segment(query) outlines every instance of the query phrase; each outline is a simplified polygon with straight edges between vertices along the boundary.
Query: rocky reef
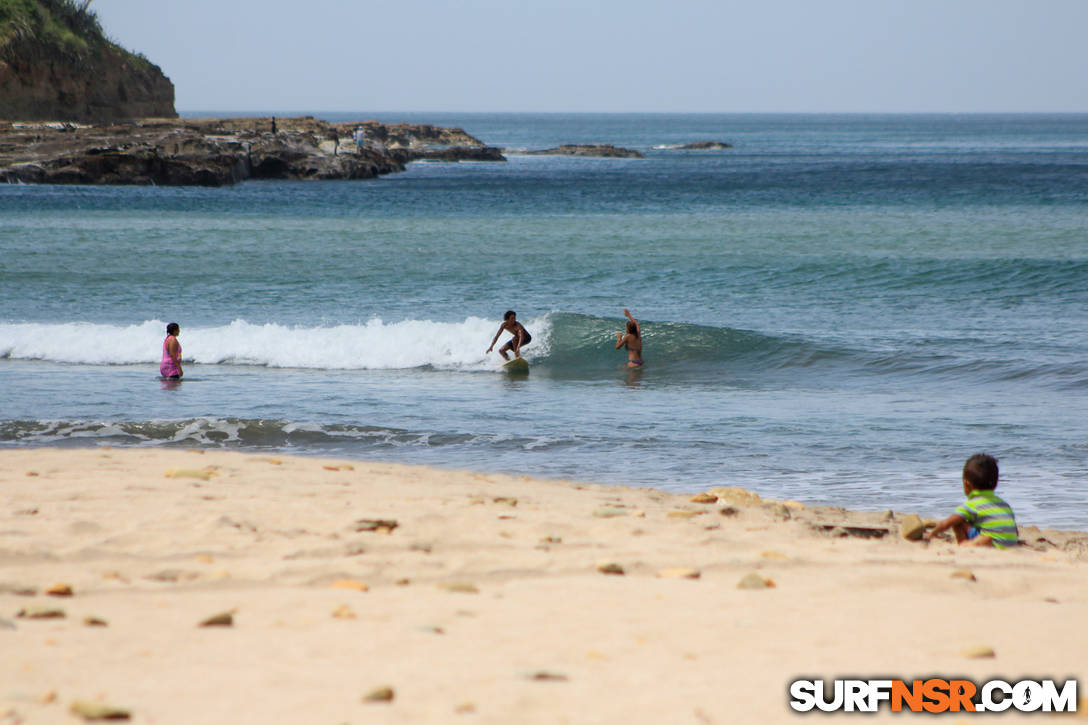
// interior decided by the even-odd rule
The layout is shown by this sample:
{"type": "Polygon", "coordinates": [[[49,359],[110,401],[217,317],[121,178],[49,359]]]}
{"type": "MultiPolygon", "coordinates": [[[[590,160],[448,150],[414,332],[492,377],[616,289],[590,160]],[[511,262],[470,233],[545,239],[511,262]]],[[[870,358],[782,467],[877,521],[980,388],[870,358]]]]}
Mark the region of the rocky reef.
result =
{"type": "Polygon", "coordinates": [[[723,150],[732,148],[732,144],[720,141],[700,141],[681,145],[676,147],[679,150],[723,150]]]}
{"type": "Polygon", "coordinates": [[[136,184],[225,186],[249,179],[364,179],[403,170],[408,162],[419,160],[506,160],[498,149],[488,147],[460,129],[408,124],[384,124],[374,121],[330,123],[309,117],[291,118],[154,119],[97,125],[65,123],[0,123],[0,181],[11,183],[75,184],[136,184]]]}
{"type": "Polygon", "coordinates": [[[131,53],[106,39],[87,0],[0,0],[0,118],[27,121],[58,119],[71,122],[106,122],[139,117],[176,117],[173,85],[160,68],[142,56],[131,53]]]}
{"type": "Polygon", "coordinates": [[[640,159],[645,157],[640,151],[618,147],[610,144],[565,144],[560,146],[547,149],[518,152],[523,155],[559,155],[589,157],[618,158],[631,158],[640,159]]]}

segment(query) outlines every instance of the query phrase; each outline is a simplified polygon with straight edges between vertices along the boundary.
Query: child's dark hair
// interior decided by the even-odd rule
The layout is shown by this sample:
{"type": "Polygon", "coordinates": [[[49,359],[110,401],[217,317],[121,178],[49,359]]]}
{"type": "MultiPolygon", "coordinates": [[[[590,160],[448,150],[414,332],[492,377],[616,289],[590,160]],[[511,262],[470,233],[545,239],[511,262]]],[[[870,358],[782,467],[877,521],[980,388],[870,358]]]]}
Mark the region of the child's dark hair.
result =
{"type": "Polygon", "coordinates": [[[626,325],[626,329],[627,333],[632,335],[637,338],[639,335],[638,325],[632,321],[628,321],[626,325]]]}
{"type": "Polygon", "coordinates": [[[508,320],[512,317],[516,316],[516,315],[515,311],[511,310],[509,310],[504,313],[503,317],[504,321],[508,320]]]}
{"type": "Polygon", "coordinates": [[[975,490],[991,490],[995,488],[998,482],[999,472],[997,459],[987,454],[979,453],[967,459],[963,471],[963,477],[975,490]]]}

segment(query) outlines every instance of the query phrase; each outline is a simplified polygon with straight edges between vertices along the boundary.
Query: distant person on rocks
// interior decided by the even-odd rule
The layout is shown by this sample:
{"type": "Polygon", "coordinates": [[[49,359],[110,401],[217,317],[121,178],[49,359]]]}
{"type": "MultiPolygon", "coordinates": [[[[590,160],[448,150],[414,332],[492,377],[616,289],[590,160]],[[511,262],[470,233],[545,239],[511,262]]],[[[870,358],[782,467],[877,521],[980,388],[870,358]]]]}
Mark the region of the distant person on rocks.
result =
{"type": "Polygon", "coordinates": [[[998,480],[999,472],[997,460],[991,456],[980,453],[972,456],[966,461],[962,476],[963,490],[967,498],[964,504],[957,508],[956,512],[925,534],[927,541],[949,529],[953,530],[958,544],[992,546],[1001,549],[1018,546],[1018,531],[1011,506],[994,493],[998,480]]]}
{"type": "Polygon", "coordinates": [[[623,311],[628,320],[626,327],[626,332],[617,332],[616,350],[626,346],[628,357],[627,368],[637,368],[643,366],[642,351],[643,345],[640,327],[637,321],[625,307],[623,311]]]}
{"type": "Polygon", "coordinates": [[[505,360],[510,360],[506,351],[513,351],[515,358],[520,358],[520,349],[531,342],[532,337],[523,325],[516,320],[516,314],[512,309],[504,313],[504,318],[486,353],[491,353],[497,340],[504,330],[510,332],[513,336],[507,343],[500,348],[499,352],[505,360]]]}
{"type": "Polygon", "coordinates": [[[177,339],[180,332],[180,328],[177,322],[170,322],[166,328],[167,335],[163,343],[163,353],[160,368],[161,377],[169,379],[180,379],[183,375],[181,361],[182,349],[177,339]]]}
{"type": "Polygon", "coordinates": [[[353,137],[357,147],[357,150],[362,150],[365,144],[365,130],[361,127],[357,127],[353,133],[353,137]]]}

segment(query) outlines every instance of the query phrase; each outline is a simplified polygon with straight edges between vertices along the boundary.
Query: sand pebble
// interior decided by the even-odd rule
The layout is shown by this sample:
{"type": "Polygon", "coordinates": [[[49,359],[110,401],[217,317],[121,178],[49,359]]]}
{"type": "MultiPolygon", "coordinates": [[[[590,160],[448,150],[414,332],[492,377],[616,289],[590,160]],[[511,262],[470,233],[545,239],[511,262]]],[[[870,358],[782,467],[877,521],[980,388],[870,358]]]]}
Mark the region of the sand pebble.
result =
{"type": "Polygon", "coordinates": [[[737,584],[737,588],[742,589],[762,589],[774,587],[775,583],[770,579],[765,578],[754,572],[751,572],[743,577],[737,584]]]}
{"type": "Polygon", "coordinates": [[[593,511],[592,516],[599,518],[610,518],[614,517],[627,516],[628,512],[626,509],[612,506],[605,506],[597,508],[593,511]]]}
{"type": "Polygon", "coordinates": [[[736,516],[739,512],[735,506],[730,505],[724,507],[719,510],[720,515],[729,517],[736,516]]]}
{"type": "Polygon", "coordinates": [[[206,481],[215,476],[220,475],[213,470],[203,469],[171,469],[165,472],[165,477],[170,478],[196,478],[206,481]]]}
{"type": "Polygon", "coordinates": [[[976,576],[968,569],[960,569],[952,572],[949,578],[960,579],[964,579],[972,582],[977,581],[976,576]]]}
{"type": "Polygon", "coordinates": [[[792,516],[790,508],[782,503],[777,502],[773,502],[765,506],[772,515],[781,520],[789,520],[792,516]]]}
{"type": "Polygon", "coordinates": [[[45,594],[52,596],[63,597],[70,597],[74,595],[73,589],[70,585],[62,583],[58,583],[45,590],[45,594]]]}
{"type": "Polygon", "coordinates": [[[562,543],[562,538],[554,536],[548,536],[540,539],[540,543],[549,544],[558,544],[562,543]]]}
{"type": "Polygon", "coordinates": [[[90,627],[109,627],[108,622],[104,619],[94,616],[88,616],[83,619],[83,625],[90,627]]]}
{"type": "Polygon", "coordinates": [[[697,569],[689,567],[673,567],[659,570],[655,575],[660,578],[674,578],[697,579],[701,578],[701,572],[697,569]]]}
{"type": "Polygon", "coordinates": [[[233,616],[233,612],[227,611],[211,616],[199,623],[198,627],[232,627],[234,623],[233,616]]]}
{"type": "Polygon", "coordinates": [[[352,528],[356,532],[372,532],[389,534],[399,526],[398,521],[393,519],[359,519],[354,523],[352,528]]]}
{"type": "Polygon", "coordinates": [[[607,561],[597,562],[596,568],[599,573],[611,575],[624,575],[625,572],[622,566],[615,562],[607,561]]]}
{"type": "Polygon", "coordinates": [[[925,526],[922,520],[915,514],[908,514],[901,519],[900,524],[900,533],[903,539],[913,541],[921,540],[924,532],[925,526]]]}
{"type": "Polygon", "coordinates": [[[194,580],[200,577],[199,573],[177,569],[167,569],[142,577],[147,580],[169,583],[176,583],[182,580],[194,580]]]}
{"type": "Polygon", "coordinates": [[[347,589],[361,592],[365,592],[369,591],[369,587],[366,583],[359,580],[349,579],[341,579],[332,583],[331,587],[335,589],[347,589]]]}
{"type": "Polygon", "coordinates": [[[395,692],[393,688],[389,686],[381,686],[371,691],[363,697],[363,701],[369,703],[388,703],[393,701],[395,697],[395,692]]]}
{"type": "Polygon", "coordinates": [[[472,702],[464,702],[457,705],[454,711],[457,714],[472,714],[476,712],[476,705],[472,702]]]}
{"type": "Polygon", "coordinates": [[[338,619],[356,619],[357,615],[346,605],[341,605],[332,612],[332,617],[338,619]]]}
{"type": "Polygon", "coordinates": [[[787,555],[781,552],[773,550],[769,550],[761,553],[761,557],[766,559],[775,560],[785,560],[788,558],[787,555]]]}
{"type": "Polygon", "coordinates": [[[443,582],[438,585],[439,588],[445,591],[453,593],[467,593],[474,594],[479,593],[479,589],[471,582],[459,581],[454,581],[450,582],[443,582]]]}
{"type": "Polygon", "coordinates": [[[718,498],[716,495],[709,493],[699,493],[689,499],[691,503],[706,504],[712,504],[718,502],[718,498]]]}
{"type": "Polygon", "coordinates": [[[526,674],[526,679],[542,682],[565,682],[569,679],[565,674],[546,671],[537,671],[526,674]]]}
{"type": "Polygon", "coordinates": [[[991,646],[979,645],[966,648],[960,651],[961,656],[971,659],[980,659],[993,658],[996,656],[994,651],[991,646]]]}
{"type": "Polygon", "coordinates": [[[71,704],[70,711],[74,714],[82,717],[86,720],[92,721],[103,720],[129,720],[132,714],[126,709],[104,703],[92,702],[77,700],[71,704]]]}
{"type": "Polygon", "coordinates": [[[17,618],[34,619],[61,619],[66,617],[65,610],[59,608],[35,606],[21,609],[16,615],[17,618]]]}
{"type": "Polygon", "coordinates": [[[504,504],[512,507],[516,507],[518,502],[518,498],[508,497],[496,497],[492,499],[493,503],[500,504],[504,504]]]}
{"type": "Polygon", "coordinates": [[[27,471],[25,475],[28,477],[37,477],[40,475],[39,472],[35,471],[27,471]]]}
{"type": "Polygon", "coordinates": [[[711,489],[708,493],[717,496],[722,503],[727,503],[739,505],[759,505],[762,501],[761,497],[757,494],[742,488],[732,487],[711,489]]]}

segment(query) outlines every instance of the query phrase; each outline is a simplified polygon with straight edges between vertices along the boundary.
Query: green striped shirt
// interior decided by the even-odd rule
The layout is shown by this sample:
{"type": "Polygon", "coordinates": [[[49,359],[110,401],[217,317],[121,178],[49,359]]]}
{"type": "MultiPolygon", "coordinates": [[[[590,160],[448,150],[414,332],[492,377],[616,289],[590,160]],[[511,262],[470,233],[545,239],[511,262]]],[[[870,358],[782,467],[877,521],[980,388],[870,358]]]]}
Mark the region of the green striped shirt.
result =
{"type": "Polygon", "coordinates": [[[964,518],[969,525],[977,528],[981,534],[990,537],[994,545],[999,548],[1018,545],[1018,531],[1011,506],[991,490],[982,490],[976,489],[971,492],[964,504],[956,509],[956,513],[964,518]]]}

